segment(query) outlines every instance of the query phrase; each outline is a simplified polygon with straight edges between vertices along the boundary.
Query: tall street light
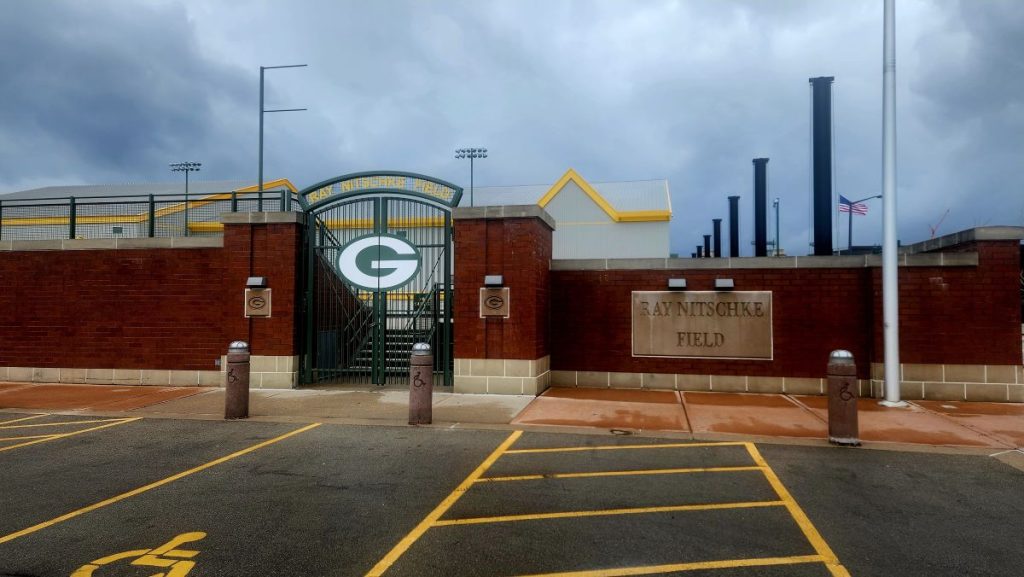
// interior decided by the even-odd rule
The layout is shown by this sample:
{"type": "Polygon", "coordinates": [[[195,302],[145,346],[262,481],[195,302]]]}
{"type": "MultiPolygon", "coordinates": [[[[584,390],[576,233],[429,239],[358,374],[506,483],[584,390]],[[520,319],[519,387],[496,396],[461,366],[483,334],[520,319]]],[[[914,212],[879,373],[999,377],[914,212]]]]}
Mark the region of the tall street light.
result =
{"type": "Polygon", "coordinates": [[[173,172],[185,172],[185,197],[184,208],[185,236],[190,236],[188,224],[189,196],[189,173],[194,171],[196,172],[200,171],[201,163],[195,162],[182,162],[178,163],[170,163],[169,166],[173,172]]]}
{"type": "Polygon", "coordinates": [[[469,158],[471,165],[471,191],[470,189],[471,206],[474,206],[474,202],[473,193],[474,189],[473,178],[473,171],[474,159],[481,158],[487,158],[487,148],[463,148],[455,150],[455,158],[469,158]]]}
{"type": "Polygon", "coordinates": [[[259,129],[259,164],[258,187],[258,211],[262,212],[263,198],[263,151],[264,113],[279,112],[302,111],[308,110],[305,108],[264,110],[264,76],[265,70],[274,69],[289,68],[306,67],[307,63],[297,65],[265,66],[260,66],[260,106],[259,129]]]}
{"type": "MultiPolygon", "coordinates": [[[[848,254],[852,254],[852,216],[854,212],[853,207],[858,204],[864,201],[873,199],[882,198],[882,195],[875,195],[867,197],[858,200],[852,201],[847,205],[848,209],[848,254]]],[[[844,203],[840,203],[841,208],[844,203]]]]}

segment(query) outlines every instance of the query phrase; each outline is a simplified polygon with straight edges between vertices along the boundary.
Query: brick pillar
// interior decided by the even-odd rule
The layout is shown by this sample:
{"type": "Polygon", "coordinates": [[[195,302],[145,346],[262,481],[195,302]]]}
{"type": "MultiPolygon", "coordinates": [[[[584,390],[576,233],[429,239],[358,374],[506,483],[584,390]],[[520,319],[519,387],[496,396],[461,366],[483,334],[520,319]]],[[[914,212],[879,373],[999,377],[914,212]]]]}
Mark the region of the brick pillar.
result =
{"type": "Polygon", "coordinates": [[[548,387],[550,380],[549,331],[550,303],[550,263],[552,256],[552,233],[555,227],[554,220],[538,205],[496,207],[456,208],[453,215],[455,230],[454,252],[455,260],[454,326],[455,340],[455,392],[505,394],[538,394],[548,387]],[[480,293],[487,275],[502,275],[504,288],[508,289],[508,317],[496,316],[482,317],[480,293]]]}
{"type": "MultiPolygon", "coordinates": [[[[302,326],[300,301],[299,264],[301,253],[304,214],[295,212],[276,212],[272,213],[232,213],[223,215],[226,270],[223,308],[225,332],[231,340],[243,340],[249,342],[251,354],[251,388],[292,388],[297,386],[299,345],[298,327],[302,326]],[[271,317],[244,318],[244,293],[249,276],[264,276],[271,290],[271,317]]],[[[222,359],[222,372],[227,363],[222,359]]]]}

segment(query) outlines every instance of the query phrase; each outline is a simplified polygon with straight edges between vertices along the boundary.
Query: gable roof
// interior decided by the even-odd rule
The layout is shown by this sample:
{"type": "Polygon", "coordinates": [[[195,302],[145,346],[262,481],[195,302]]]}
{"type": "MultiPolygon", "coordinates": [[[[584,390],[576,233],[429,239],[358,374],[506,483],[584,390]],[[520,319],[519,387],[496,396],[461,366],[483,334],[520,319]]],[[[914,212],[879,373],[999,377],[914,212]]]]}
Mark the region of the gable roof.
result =
{"type": "Polygon", "coordinates": [[[615,222],[635,222],[668,221],[671,217],[671,202],[666,179],[640,181],[589,183],[574,170],[570,168],[552,186],[540,185],[490,187],[478,187],[474,192],[476,206],[535,204],[544,207],[572,181],[615,222]]]}

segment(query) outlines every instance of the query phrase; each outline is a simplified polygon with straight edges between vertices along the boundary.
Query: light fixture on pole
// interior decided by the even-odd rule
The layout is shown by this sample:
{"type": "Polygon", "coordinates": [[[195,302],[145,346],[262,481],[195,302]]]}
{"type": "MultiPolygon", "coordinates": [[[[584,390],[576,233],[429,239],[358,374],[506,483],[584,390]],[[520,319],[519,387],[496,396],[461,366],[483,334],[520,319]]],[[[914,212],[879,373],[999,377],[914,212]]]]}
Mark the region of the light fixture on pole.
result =
{"type": "Polygon", "coordinates": [[[184,214],[184,232],[185,236],[191,236],[188,225],[189,195],[189,173],[194,171],[196,172],[200,171],[201,163],[195,162],[182,162],[178,163],[170,163],[169,166],[173,172],[185,172],[185,191],[184,214]]]}
{"type": "Polygon", "coordinates": [[[455,158],[469,158],[471,165],[471,181],[470,196],[471,202],[470,206],[474,206],[474,200],[473,196],[474,186],[474,159],[481,158],[487,158],[487,148],[463,148],[455,150],[455,158]]]}
{"type": "Polygon", "coordinates": [[[776,197],[773,202],[773,206],[775,213],[775,256],[777,257],[781,255],[780,242],[780,228],[779,223],[780,219],[779,215],[780,207],[780,198],[776,197]]]}
{"type": "Polygon", "coordinates": [[[260,66],[260,101],[259,106],[260,110],[259,123],[259,163],[258,186],[258,205],[257,210],[262,212],[263,198],[263,133],[264,121],[263,117],[264,113],[298,111],[306,111],[306,108],[264,110],[264,74],[265,70],[274,69],[289,68],[306,67],[308,64],[299,64],[297,65],[265,66],[260,66]]]}
{"type": "MultiPolygon", "coordinates": [[[[882,198],[882,195],[875,195],[846,203],[845,204],[841,198],[840,200],[840,212],[848,212],[848,254],[852,254],[852,216],[855,211],[853,207],[864,201],[873,199],[882,198]],[[842,208],[846,205],[846,209],[842,208]]],[[[865,212],[858,214],[866,214],[866,206],[862,208],[865,212]]]]}

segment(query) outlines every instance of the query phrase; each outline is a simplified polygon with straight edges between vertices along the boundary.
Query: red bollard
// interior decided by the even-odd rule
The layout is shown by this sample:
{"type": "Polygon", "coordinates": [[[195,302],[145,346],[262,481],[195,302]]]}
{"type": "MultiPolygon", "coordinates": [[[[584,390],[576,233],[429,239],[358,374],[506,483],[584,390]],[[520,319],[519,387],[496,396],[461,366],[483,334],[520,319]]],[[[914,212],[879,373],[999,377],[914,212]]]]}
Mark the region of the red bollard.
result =
{"type": "Polygon", "coordinates": [[[830,443],[847,446],[860,446],[857,406],[857,386],[856,367],[852,353],[845,350],[835,350],[830,355],[827,372],[828,382],[828,431],[830,443]]]}
{"type": "Polygon", "coordinates": [[[248,417],[249,407],[250,361],[249,345],[243,341],[233,341],[229,346],[227,357],[227,368],[225,388],[225,419],[239,419],[248,417]]]}
{"type": "Polygon", "coordinates": [[[432,424],[432,404],[433,370],[434,361],[429,343],[417,343],[413,345],[413,349],[410,359],[410,367],[409,388],[410,392],[409,413],[409,425],[432,424]]]}

